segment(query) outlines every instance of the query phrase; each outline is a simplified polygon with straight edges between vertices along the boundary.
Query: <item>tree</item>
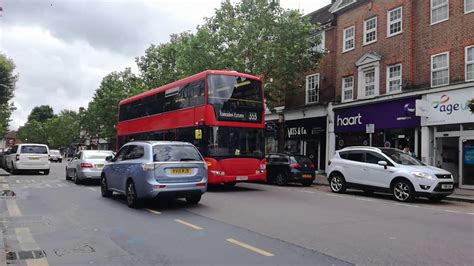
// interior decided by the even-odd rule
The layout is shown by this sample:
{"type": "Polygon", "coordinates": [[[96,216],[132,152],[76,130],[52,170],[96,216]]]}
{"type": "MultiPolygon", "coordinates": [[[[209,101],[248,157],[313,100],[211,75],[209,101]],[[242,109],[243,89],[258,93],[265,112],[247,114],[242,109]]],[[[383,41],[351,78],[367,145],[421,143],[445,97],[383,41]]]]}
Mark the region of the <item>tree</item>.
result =
{"type": "Polygon", "coordinates": [[[283,100],[289,95],[293,95],[304,83],[304,73],[316,67],[322,54],[313,48],[319,44],[319,40],[315,33],[317,27],[309,22],[309,17],[302,17],[298,11],[282,9],[275,1],[259,0],[243,0],[233,5],[230,1],[223,2],[212,18],[207,18],[204,25],[198,27],[196,34],[185,32],[178,35],[172,35],[169,43],[149,47],[144,56],[136,59],[141,75],[148,87],[156,87],[199,72],[208,69],[218,69],[233,70],[252,74],[262,77],[266,83],[265,90],[268,105],[273,105],[283,100]]]}
{"type": "Polygon", "coordinates": [[[23,126],[18,129],[18,133],[17,134],[18,138],[31,143],[35,143],[48,144],[48,139],[43,122],[41,122],[36,120],[32,120],[27,122],[23,126]]]}
{"type": "Polygon", "coordinates": [[[51,148],[56,148],[66,147],[73,143],[78,141],[80,133],[79,114],[73,111],[69,110],[63,110],[56,116],[48,120],[44,124],[44,128],[47,138],[47,142],[51,148]]]}
{"type": "Polygon", "coordinates": [[[4,55],[0,53],[0,137],[4,135],[8,129],[8,125],[10,120],[10,116],[15,109],[13,105],[10,101],[13,97],[13,93],[15,88],[16,81],[18,80],[18,75],[13,73],[15,66],[12,60],[8,58],[4,55]]]}
{"type": "Polygon", "coordinates": [[[131,72],[130,68],[126,68],[123,72],[113,72],[104,77],[99,87],[96,91],[91,102],[89,102],[87,110],[83,111],[80,115],[81,127],[92,137],[98,137],[108,139],[112,142],[114,142],[116,133],[115,126],[117,119],[118,107],[119,101],[128,97],[144,91],[143,81],[131,72]]]}
{"type": "Polygon", "coordinates": [[[43,122],[47,121],[49,119],[54,117],[54,112],[52,107],[48,105],[40,105],[42,106],[37,106],[33,108],[29,116],[28,117],[28,121],[37,120],[35,121],[43,122]]]}

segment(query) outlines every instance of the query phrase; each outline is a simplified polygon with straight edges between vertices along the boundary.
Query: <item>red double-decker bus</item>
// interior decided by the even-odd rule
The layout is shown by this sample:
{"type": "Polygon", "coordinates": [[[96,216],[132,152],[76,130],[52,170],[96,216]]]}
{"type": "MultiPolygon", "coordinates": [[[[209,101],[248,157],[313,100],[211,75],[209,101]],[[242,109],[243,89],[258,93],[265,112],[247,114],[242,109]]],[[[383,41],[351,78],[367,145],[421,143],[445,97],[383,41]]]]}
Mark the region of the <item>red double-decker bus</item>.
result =
{"type": "Polygon", "coordinates": [[[191,142],[200,150],[208,163],[209,183],[214,184],[222,183],[232,185],[237,182],[252,181],[266,181],[266,175],[264,153],[264,108],[263,83],[261,79],[251,75],[230,71],[208,70],[195,75],[123,100],[120,103],[117,127],[117,149],[130,140],[173,140],[191,142]]]}

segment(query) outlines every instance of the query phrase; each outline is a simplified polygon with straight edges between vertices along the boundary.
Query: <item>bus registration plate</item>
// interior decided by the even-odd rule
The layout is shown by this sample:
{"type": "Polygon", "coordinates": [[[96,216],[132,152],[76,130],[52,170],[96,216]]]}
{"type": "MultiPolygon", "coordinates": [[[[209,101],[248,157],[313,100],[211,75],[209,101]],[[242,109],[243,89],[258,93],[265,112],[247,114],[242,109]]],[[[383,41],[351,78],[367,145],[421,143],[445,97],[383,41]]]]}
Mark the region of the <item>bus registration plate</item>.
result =
{"type": "Polygon", "coordinates": [[[248,180],[248,176],[236,176],[236,181],[244,181],[248,180]]]}
{"type": "Polygon", "coordinates": [[[171,174],[175,175],[190,174],[192,173],[192,170],[188,168],[174,168],[176,169],[171,169],[171,174]]]}

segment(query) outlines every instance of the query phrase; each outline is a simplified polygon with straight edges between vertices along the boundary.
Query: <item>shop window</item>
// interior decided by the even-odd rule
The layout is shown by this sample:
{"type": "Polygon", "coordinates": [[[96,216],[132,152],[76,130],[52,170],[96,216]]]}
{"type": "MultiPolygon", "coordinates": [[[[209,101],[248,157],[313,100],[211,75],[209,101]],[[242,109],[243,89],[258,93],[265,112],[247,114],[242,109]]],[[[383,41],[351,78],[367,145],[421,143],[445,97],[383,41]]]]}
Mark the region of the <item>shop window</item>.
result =
{"type": "Polygon", "coordinates": [[[445,21],[449,19],[449,1],[447,0],[431,0],[431,25],[439,23],[445,21]]]}
{"type": "Polygon", "coordinates": [[[345,29],[344,28],[343,41],[343,52],[346,52],[354,49],[355,47],[355,26],[352,26],[345,29]]]}
{"type": "Polygon", "coordinates": [[[459,131],[460,129],[460,125],[458,124],[450,124],[452,125],[447,125],[437,126],[437,132],[442,132],[459,131]]]}
{"type": "Polygon", "coordinates": [[[474,123],[465,123],[467,124],[462,124],[463,131],[470,130],[474,130],[474,123]]]}
{"type": "Polygon", "coordinates": [[[349,76],[351,77],[347,77],[343,78],[342,85],[343,85],[342,92],[342,102],[352,101],[353,99],[353,88],[354,80],[353,76],[349,76]]]}
{"type": "Polygon", "coordinates": [[[439,54],[431,56],[431,86],[433,87],[445,85],[449,84],[449,52],[439,54]]]}
{"type": "Polygon", "coordinates": [[[306,104],[313,103],[315,103],[319,101],[319,74],[315,74],[306,77],[306,104]]]}
{"type": "Polygon", "coordinates": [[[465,48],[465,80],[468,81],[474,81],[474,44],[473,46],[469,46],[465,48]]]}
{"type": "Polygon", "coordinates": [[[402,75],[402,67],[401,63],[396,65],[390,66],[387,67],[387,93],[394,93],[399,92],[401,91],[402,75]]]}
{"type": "Polygon", "coordinates": [[[365,46],[366,45],[373,43],[377,41],[377,17],[374,17],[364,21],[364,38],[363,42],[365,46]]]}
{"type": "Polygon", "coordinates": [[[474,12],[474,0],[465,0],[465,12],[466,14],[472,12],[474,12]]]}
{"type": "Polygon", "coordinates": [[[403,32],[402,25],[402,13],[403,7],[399,7],[388,11],[387,20],[387,36],[389,37],[394,36],[399,34],[403,32]]]}

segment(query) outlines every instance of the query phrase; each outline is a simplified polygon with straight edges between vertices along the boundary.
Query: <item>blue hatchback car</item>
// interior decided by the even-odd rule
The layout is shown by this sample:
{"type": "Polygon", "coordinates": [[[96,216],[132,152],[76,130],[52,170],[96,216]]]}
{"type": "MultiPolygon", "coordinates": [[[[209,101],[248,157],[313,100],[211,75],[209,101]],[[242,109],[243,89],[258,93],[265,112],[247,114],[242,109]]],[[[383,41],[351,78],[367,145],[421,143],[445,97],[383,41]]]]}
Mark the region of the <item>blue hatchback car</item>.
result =
{"type": "Polygon", "coordinates": [[[124,145],[114,157],[108,157],[107,162],[102,171],[101,178],[101,193],[103,197],[109,197],[115,192],[126,195],[127,203],[129,207],[134,208],[138,207],[143,199],[152,199],[160,197],[185,198],[188,203],[197,204],[207,189],[207,164],[202,156],[195,146],[190,143],[171,141],[134,141],[124,145]]]}

